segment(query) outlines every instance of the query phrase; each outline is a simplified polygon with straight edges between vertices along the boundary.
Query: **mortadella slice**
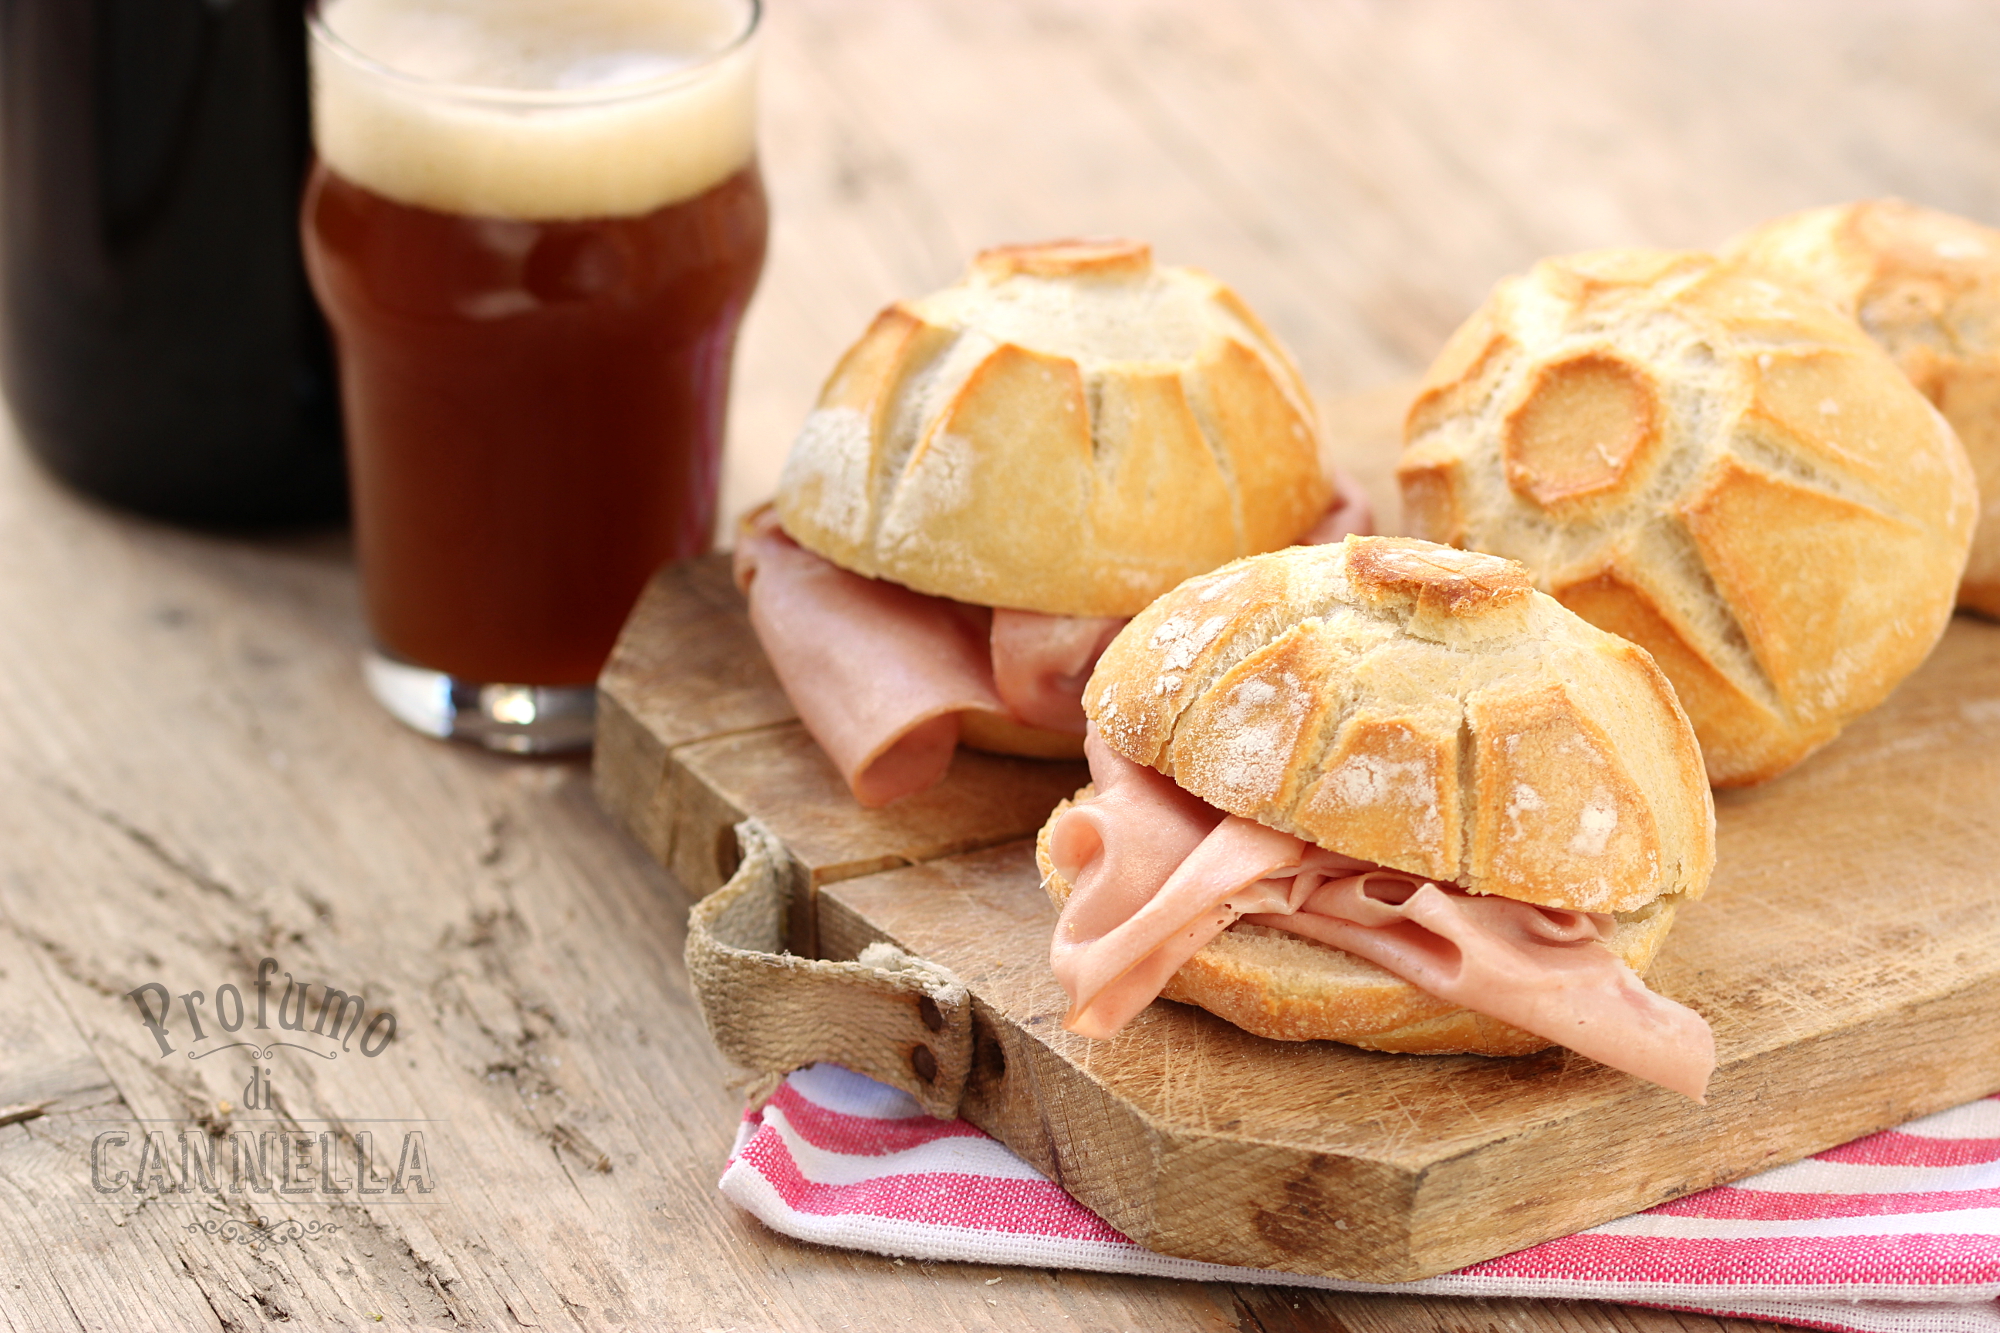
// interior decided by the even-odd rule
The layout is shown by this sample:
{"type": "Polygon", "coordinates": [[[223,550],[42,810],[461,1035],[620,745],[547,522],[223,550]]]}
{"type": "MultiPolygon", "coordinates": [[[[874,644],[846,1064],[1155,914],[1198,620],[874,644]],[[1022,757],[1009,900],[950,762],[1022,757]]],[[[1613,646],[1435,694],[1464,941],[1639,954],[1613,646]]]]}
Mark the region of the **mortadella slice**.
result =
{"type": "Polygon", "coordinates": [[[1483,896],[1360,862],[1206,805],[1151,769],[1131,763],[1105,746],[1092,728],[1085,745],[1100,794],[1069,809],[1050,831],[1050,859],[1073,887],[1052,941],[1051,964],[1072,1000],[1066,1026],[1086,1036],[1108,1038],[1153,1000],[1174,972],[1237,919],[1298,934],[1366,959],[1430,994],[1541,1036],[1608,1065],[1701,1100],[1714,1062],[1713,1035],[1699,1015],[1651,991],[1603,943],[1615,927],[1614,918],[1483,896]]]}
{"type": "Polygon", "coordinates": [[[1064,616],[1001,608],[993,611],[990,645],[992,670],[997,693],[1016,720],[1051,731],[1083,735],[1087,725],[1081,702],[1084,688],[1098,659],[1129,619],[1064,616]]]}
{"type": "Polygon", "coordinates": [[[1290,887],[1305,848],[1299,839],[1234,816],[1224,817],[1137,912],[1095,941],[1093,947],[1070,950],[1052,960],[1073,1001],[1064,1026],[1083,1035],[1104,1040],[1114,1034],[1156,998],[1171,975],[1246,911],[1286,913],[1290,887]]]}
{"type": "Polygon", "coordinates": [[[838,769],[859,803],[872,809],[927,788],[943,778],[957,744],[960,712],[977,710],[1005,716],[1007,711],[993,685],[983,613],[842,569],[792,542],[768,511],[754,518],[739,537],[735,558],[736,581],[747,592],[751,623],[801,720],[838,769]]]}
{"type": "MultiPolygon", "coordinates": [[[[1082,693],[1096,661],[1127,620],[1060,616],[1010,609],[986,610],[847,572],[789,539],[768,507],[749,517],[738,539],[735,564],[737,582],[749,595],[752,623],[801,719],[835,764],[859,802],[873,809],[932,786],[944,776],[959,737],[958,713],[980,710],[1053,733],[1084,734],[1082,693]]],[[[1338,541],[1347,531],[1368,531],[1372,511],[1356,482],[1338,473],[1339,492],[1305,542],[1338,541]]]]}
{"type": "Polygon", "coordinates": [[[1052,942],[1052,967],[1073,999],[1067,1026],[1087,1036],[1109,1037],[1152,1001],[1174,971],[1244,911],[1281,910],[1294,885],[1315,886],[1327,876],[1369,866],[1249,821],[1227,816],[1154,770],[1126,759],[1104,743],[1093,726],[1085,741],[1096,792],[1071,808],[1050,832],[1050,860],[1073,888],[1052,942]],[[1223,878],[1247,889],[1208,915],[1213,882],[1223,878]],[[1289,869],[1294,879],[1266,879],[1289,869]]]}
{"type": "Polygon", "coordinates": [[[1652,991],[1604,945],[1616,923],[1608,916],[1543,907],[1494,896],[1477,896],[1391,872],[1356,876],[1323,884],[1292,915],[1244,914],[1245,921],[1292,932],[1364,958],[1433,995],[1550,1040],[1602,1063],[1702,1101],[1715,1058],[1712,1030],[1695,1012],[1652,991]]]}

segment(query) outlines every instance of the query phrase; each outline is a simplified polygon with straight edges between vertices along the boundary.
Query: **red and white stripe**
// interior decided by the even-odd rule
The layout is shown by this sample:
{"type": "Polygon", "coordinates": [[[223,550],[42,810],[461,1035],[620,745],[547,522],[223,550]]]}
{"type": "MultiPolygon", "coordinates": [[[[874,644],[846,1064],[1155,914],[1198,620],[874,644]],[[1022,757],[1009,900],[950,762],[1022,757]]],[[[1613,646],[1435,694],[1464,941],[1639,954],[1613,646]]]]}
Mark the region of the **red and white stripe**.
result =
{"type": "Polygon", "coordinates": [[[1142,1249],[1087,1210],[1004,1146],[967,1123],[926,1118],[907,1095],[835,1066],[819,1065],[793,1074],[761,1111],[747,1116],[721,1183],[722,1193],[781,1233],[823,1244],[916,1258],[1124,1272],[1191,1279],[1412,1294],[1593,1299],[1721,1313],[1859,1333],[2000,1333],[2000,1095],[1836,1147],[1813,1158],[1436,1278],[1390,1285],[1352,1283],[1176,1259],[1142,1249]]]}

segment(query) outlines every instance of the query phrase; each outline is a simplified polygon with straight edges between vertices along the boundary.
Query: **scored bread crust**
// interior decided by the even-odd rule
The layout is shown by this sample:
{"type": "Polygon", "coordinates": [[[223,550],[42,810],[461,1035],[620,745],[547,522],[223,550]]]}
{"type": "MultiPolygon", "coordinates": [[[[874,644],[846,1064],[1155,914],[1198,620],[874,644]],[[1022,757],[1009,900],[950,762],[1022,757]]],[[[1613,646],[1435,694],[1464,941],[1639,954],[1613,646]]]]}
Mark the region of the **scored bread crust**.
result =
{"type": "MultiPolygon", "coordinates": [[[[1430,995],[1372,962],[1319,942],[1278,930],[1239,922],[1218,936],[1179,969],[1160,991],[1163,998],[1196,1005],[1256,1035],[1286,1041],[1333,1040],[1373,1050],[1421,1054],[1523,1055],[1557,1043],[1430,995]]],[[[1644,975],[1670,929],[1682,897],[1659,898],[1619,917],[1607,947],[1637,974],[1644,975]]],[[[1048,850],[1052,828],[1073,801],[1060,802],[1038,834],[1036,853],[1044,889],[1060,912],[1073,887],[1055,868],[1048,850]]],[[[1088,784],[1073,799],[1081,802],[1095,792],[1088,784]]]]}
{"type": "Polygon", "coordinates": [[[1479,892],[1586,912],[1629,912],[1665,895],[1700,896],[1714,864],[1713,804],[1698,745],[1670,685],[1643,649],[1589,625],[1532,586],[1516,562],[1411,539],[1347,537],[1341,544],[1298,548],[1248,558],[1181,585],[1133,620],[1104,653],[1085,691],[1084,707],[1106,744],[1130,760],[1153,767],[1213,806],[1351,856],[1479,892]]]}
{"type": "Polygon", "coordinates": [[[1320,519],[1335,492],[1320,462],[1320,429],[1312,400],[1287,352],[1228,287],[1197,269],[1156,267],[1144,243],[1108,240],[1010,247],[983,252],[962,281],[927,297],[888,306],[836,366],[787,458],[776,503],[781,524],[792,539],[845,569],[960,601],[1061,615],[1129,617],[1179,581],[1237,557],[1291,544],[1320,519]]]}
{"type": "Polygon", "coordinates": [[[1853,320],[1816,298],[1703,254],[1628,250],[1544,260],[1524,277],[1507,280],[1448,342],[1411,406],[1399,474],[1408,519],[1417,535],[1522,560],[1543,589],[1593,623],[1645,646],[1677,688],[1718,786],[1746,785],[1773,777],[1834,737],[1849,720],[1879,703],[1928,653],[1948,623],[1977,515],[1974,475],[1953,430],[1853,320]]]}
{"type": "Polygon", "coordinates": [[[1806,211],[1771,221],[1724,245],[1723,257],[1815,295],[1856,318],[1867,333],[1893,357],[1915,387],[1939,408],[1963,442],[1977,478],[1982,511],[1959,592],[1959,604],[2000,618],[2000,231],[1955,215],[1893,199],[1877,199],[1806,211]]]}

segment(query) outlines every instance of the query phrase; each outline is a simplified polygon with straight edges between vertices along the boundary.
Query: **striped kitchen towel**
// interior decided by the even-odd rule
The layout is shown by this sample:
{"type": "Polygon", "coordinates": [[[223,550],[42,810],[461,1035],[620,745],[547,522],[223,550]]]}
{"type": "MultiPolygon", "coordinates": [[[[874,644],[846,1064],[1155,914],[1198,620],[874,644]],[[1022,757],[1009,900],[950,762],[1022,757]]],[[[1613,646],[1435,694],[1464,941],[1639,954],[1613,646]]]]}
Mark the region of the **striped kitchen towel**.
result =
{"type": "Polygon", "coordinates": [[[1148,1252],[1096,1217],[1008,1149],[964,1121],[927,1118],[906,1094],[833,1065],[817,1065],[793,1074],[760,1111],[747,1115],[720,1184],[724,1194],[778,1232],[823,1244],[924,1259],[1082,1269],[1359,1292],[1588,1299],[1685,1309],[1860,1333],[2000,1333],[2000,1096],[1983,1099],[1740,1181],[1442,1276],[1403,1284],[1364,1284],[1195,1262],[1148,1252]]]}

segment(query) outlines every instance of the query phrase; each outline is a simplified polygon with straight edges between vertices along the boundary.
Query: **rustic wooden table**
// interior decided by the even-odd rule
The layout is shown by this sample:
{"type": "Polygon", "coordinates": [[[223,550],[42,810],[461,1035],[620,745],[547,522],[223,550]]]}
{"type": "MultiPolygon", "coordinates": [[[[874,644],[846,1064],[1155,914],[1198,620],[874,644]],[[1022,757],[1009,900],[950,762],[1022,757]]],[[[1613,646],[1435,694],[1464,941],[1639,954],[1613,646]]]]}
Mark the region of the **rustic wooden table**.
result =
{"type": "MultiPolygon", "coordinates": [[[[9,1329],[441,1327],[1288,1329],[1750,1329],[1738,1321],[1598,1305],[1373,1297],[905,1262],[794,1245],[732,1210],[712,1188],[741,1107],[695,1018],[680,961],[687,896],[595,809],[584,764],[504,760],[404,733],[365,698],[355,664],[363,639],[349,546],[336,535],[243,541],[180,533],[104,512],[56,488],[10,445],[0,451],[0,1153],[0,1323],[9,1329]],[[254,1013],[262,959],[274,1011],[290,979],[364,996],[367,1020],[340,1058],[223,1046],[230,985],[254,1013]],[[182,1193],[181,1132],[227,1149],[259,1131],[317,1169],[323,1133],[339,1179],[382,1194],[182,1193]],[[128,994],[206,994],[198,1041],[179,997],[158,1040],[128,994]],[[353,1141],[366,1135],[376,1162],[356,1181],[353,1141]]],[[[763,93],[776,242],[742,353],[727,500],[733,510],[761,495],[824,370],[880,303],[946,282],[983,243],[1086,232],[1145,235],[1165,261],[1202,263],[1239,286],[1329,395],[1411,376],[1494,280],[1549,252],[1619,244],[1708,245],[1764,216],[1821,202],[1891,192],[1994,222],[2000,210],[2000,12],[1971,0],[1613,2],[1068,0],[772,0],[763,93]]]]}

